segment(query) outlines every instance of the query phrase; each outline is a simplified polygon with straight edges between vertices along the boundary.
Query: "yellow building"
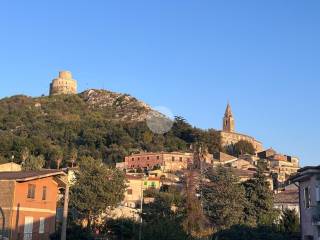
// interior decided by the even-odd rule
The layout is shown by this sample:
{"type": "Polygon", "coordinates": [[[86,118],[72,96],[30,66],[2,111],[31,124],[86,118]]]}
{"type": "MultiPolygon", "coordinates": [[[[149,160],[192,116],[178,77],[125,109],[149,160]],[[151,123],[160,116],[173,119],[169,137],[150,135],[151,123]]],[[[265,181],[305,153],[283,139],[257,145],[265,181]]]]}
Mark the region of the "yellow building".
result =
{"type": "Polygon", "coordinates": [[[127,189],[125,193],[125,197],[123,203],[123,205],[128,207],[135,208],[140,204],[142,196],[142,192],[148,189],[152,188],[156,189],[160,189],[161,185],[161,182],[159,177],[145,177],[140,175],[138,176],[130,175],[126,175],[126,178],[128,182],[127,185],[127,189]]]}

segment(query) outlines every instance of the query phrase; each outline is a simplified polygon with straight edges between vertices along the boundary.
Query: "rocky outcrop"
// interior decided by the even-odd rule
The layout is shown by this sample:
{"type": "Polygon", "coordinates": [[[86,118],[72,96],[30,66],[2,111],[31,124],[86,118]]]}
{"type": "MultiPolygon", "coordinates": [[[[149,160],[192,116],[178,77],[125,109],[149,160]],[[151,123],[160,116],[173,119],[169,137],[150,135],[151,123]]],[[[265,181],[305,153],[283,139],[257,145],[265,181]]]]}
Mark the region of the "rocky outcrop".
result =
{"type": "Polygon", "coordinates": [[[90,89],[83,92],[78,95],[88,104],[89,108],[97,110],[98,109],[112,109],[114,112],[113,117],[119,120],[126,121],[145,121],[148,115],[152,110],[152,108],[144,102],[140,101],[133,97],[127,94],[116,93],[105,90],[90,89]]]}

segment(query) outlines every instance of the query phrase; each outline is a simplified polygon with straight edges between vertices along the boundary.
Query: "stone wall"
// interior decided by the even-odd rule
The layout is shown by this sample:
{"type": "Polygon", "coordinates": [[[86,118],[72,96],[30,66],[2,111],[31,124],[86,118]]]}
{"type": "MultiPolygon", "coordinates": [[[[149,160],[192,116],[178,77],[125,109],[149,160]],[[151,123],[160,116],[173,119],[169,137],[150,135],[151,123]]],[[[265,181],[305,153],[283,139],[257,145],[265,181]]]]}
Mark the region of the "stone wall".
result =
{"type": "Polygon", "coordinates": [[[50,85],[50,95],[69,94],[77,94],[77,81],[72,78],[72,76],[71,72],[67,71],[63,71],[59,72],[59,77],[53,80],[51,84],[50,85]]]}
{"type": "Polygon", "coordinates": [[[164,171],[166,171],[173,172],[183,170],[183,169],[187,169],[188,165],[193,163],[193,154],[189,153],[167,153],[169,154],[164,154],[164,167],[163,165],[164,171]]]}
{"type": "Polygon", "coordinates": [[[256,152],[259,152],[263,150],[263,146],[262,143],[256,140],[252,137],[246,135],[233,132],[230,132],[220,131],[221,141],[222,146],[224,147],[229,146],[235,144],[241,140],[244,140],[250,142],[254,147],[256,152]]]}

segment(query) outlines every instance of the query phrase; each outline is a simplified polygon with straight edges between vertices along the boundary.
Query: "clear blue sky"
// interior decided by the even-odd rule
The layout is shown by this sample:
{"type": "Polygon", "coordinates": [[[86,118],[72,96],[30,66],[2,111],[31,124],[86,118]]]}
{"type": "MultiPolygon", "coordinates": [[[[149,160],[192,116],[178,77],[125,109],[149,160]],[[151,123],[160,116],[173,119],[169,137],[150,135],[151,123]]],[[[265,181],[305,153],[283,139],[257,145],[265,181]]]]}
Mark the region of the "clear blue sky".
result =
{"type": "Polygon", "coordinates": [[[174,114],[184,116],[191,124],[204,128],[221,128],[221,121],[227,101],[231,103],[235,117],[237,130],[254,136],[263,142],[266,147],[272,147],[283,153],[300,156],[302,165],[320,164],[319,149],[320,123],[319,93],[320,79],[320,2],[316,0],[301,1],[297,0],[228,1],[202,0],[173,0],[117,1],[97,0],[13,1],[5,0],[0,2],[0,57],[1,73],[0,98],[22,93],[27,95],[36,96],[48,93],[49,82],[56,76],[59,70],[71,70],[78,81],[80,91],[90,88],[104,88],[119,92],[129,93],[153,106],[164,106],[170,109],[174,114]]]}

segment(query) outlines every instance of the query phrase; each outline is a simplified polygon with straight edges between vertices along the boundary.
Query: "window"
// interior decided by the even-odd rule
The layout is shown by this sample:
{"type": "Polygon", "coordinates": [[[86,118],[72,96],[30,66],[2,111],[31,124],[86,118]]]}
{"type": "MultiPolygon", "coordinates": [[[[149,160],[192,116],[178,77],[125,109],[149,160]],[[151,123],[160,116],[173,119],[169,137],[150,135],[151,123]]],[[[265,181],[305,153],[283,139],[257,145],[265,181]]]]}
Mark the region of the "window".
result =
{"type": "Polygon", "coordinates": [[[27,198],[31,199],[35,199],[35,190],[36,186],[33,184],[29,184],[28,187],[28,193],[27,198]]]}
{"type": "Polygon", "coordinates": [[[128,195],[132,195],[132,189],[128,189],[127,192],[128,195]]]}
{"type": "Polygon", "coordinates": [[[175,157],[173,155],[172,160],[173,161],[175,161],[175,157]]]}
{"type": "Polygon", "coordinates": [[[132,158],[132,161],[134,161],[134,158],[132,158]]]}
{"type": "Polygon", "coordinates": [[[45,231],[45,218],[44,217],[40,217],[39,224],[39,234],[43,234],[45,231]]]}
{"type": "Polygon", "coordinates": [[[183,158],[181,156],[180,158],[180,162],[182,162],[183,158]]]}
{"type": "Polygon", "coordinates": [[[138,157],[138,160],[140,160],[140,157],[138,157]]]}
{"type": "Polygon", "coordinates": [[[42,200],[46,200],[47,196],[47,188],[48,187],[44,186],[42,192],[42,200]]]}
{"type": "Polygon", "coordinates": [[[147,157],[147,160],[149,160],[149,157],[147,157]]]}
{"type": "Polygon", "coordinates": [[[157,160],[161,159],[160,158],[160,156],[157,156],[157,160]]]}
{"type": "Polygon", "coordinates": [[[304,190],[304,200],[305,208],[310,208],[311,202],[310,191],[309,187],[306,187],[304,190]]]}
{"type": "Polygon", "coordinates": [[[24,222],[24,229],[23,231],[24,235],[23,239],[26,240],[32,240],[33,230],[33,219],[34,221],[33,217],[27,216],[26,215],[24,222]]]}
{"type": "Polygon", "coordinates": [[[319,202],[320,202],[320,186],[316,187],[316,201],[319,202]]]}

